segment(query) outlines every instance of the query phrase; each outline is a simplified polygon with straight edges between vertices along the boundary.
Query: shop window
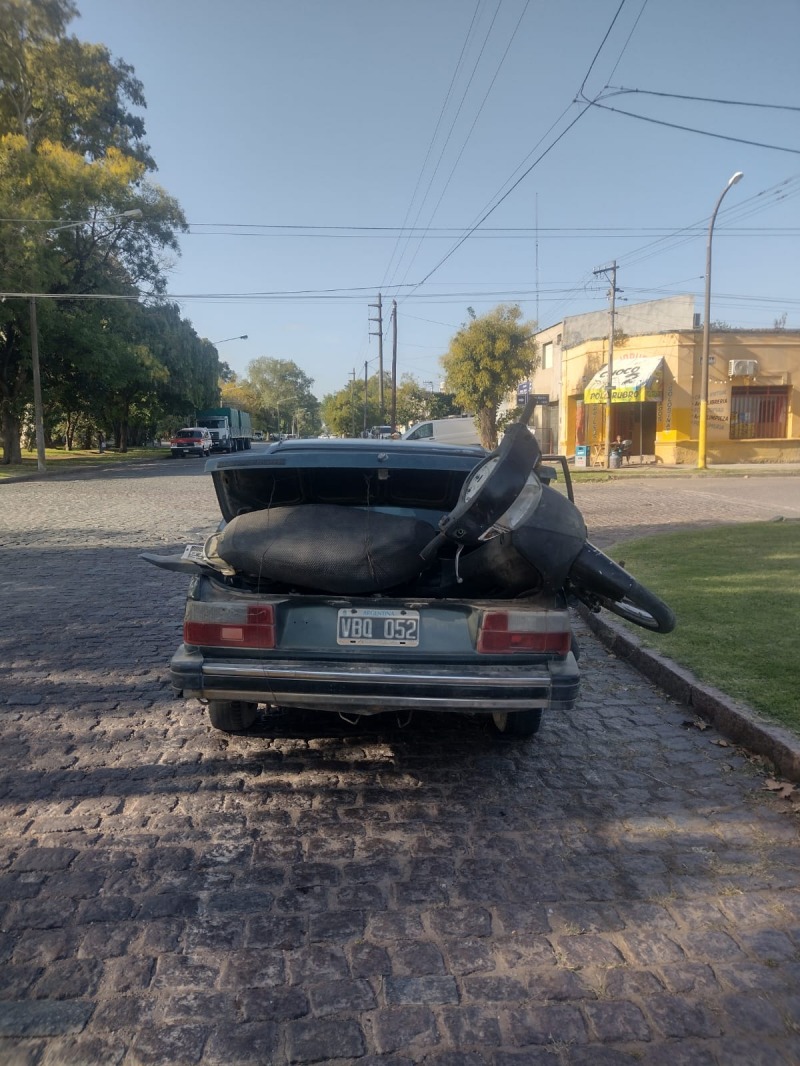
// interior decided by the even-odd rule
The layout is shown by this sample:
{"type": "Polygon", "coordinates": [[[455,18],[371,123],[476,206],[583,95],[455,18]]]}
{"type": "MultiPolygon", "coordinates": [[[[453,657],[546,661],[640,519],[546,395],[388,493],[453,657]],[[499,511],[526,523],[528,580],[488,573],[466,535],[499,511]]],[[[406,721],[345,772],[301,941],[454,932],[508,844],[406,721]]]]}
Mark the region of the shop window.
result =
{"type": "Polygon", "coordinates": [[[788,403],[788,389],[781,387],[741,387],[733,386],[731,395],[730,439],[785,438],[786,434],[788,403]]]}

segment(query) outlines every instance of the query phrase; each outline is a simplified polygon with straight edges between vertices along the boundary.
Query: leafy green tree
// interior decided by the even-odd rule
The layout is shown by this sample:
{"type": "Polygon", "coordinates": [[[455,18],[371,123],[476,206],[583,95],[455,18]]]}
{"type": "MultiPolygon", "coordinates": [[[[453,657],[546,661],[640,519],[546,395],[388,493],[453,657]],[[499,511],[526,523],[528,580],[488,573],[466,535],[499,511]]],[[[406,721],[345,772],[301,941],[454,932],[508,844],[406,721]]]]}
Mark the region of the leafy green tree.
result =
{"type": "MultiPolygon", "coordinates": [[[[57,303],[37,298],[36,307],[41,324],[40,351],[43,378],[51,388],[63,363],[72,360],[75,384],[80,376],[94,392],[102,389],[86,341],[94,328],[97,339],[109,340],[96,330],[103,316],[75,308],[74,294],[136,297],[140,289],[154,296],[164,291],[164,251],[177,251],[176,231],[186,226],[177,202],[146,178],[153,165],[144,140],[144,123],[130,108],[145,106],[141,86],[128,65],[111,59],[105,47],[85,44],[66,34],[66,27],[77,12],[72,0],[4,0],[0,5],[0,219],[0,287],[4,292],[64,294],[57,303]],[[121,214],[141,210],[141,220],[135,224],[121,214]],[[74,360],[83,352],[86,364],[80,374],[74,360]],[[75,339],[67,334],[69,324],[78,330],[75,339]],[[80,225],[53,224],[56,218],[80,225]]],[[[18,461],[21,419],[30,399],[31,308],[29,299],[9,297],[0,307],[0,416],[5,463],[18,461]]],[[[120,351],[116,363],[123,407],[134,367],[151,366],[145,374],[154,390],[164,381],[143,341],[127,336],[129,369],[123,373],[120,351]]]]}
{"type": "Polygon", "coordinates": [[[237,379],[223,383],[220,390],[220,405],[234,407],[247,411],[254,418],[259,418],[260,400],[247,379],[237,379]]]}
{"type": "Polygon", "coordinates": [[[410,374],[404,374],[398,386],[396,394],[396,417],[398,425],[411,425],[429,416],[432,395],[410,374]]]}
{"type": "Polygon", "coordinates": [[[219,364],[217,350],[211,343],[199,337],[188,320],[182,319],[177,305],[164,303],[152,306],[139,305],[138,335],[168,372],[166,379],[159,382],[156,392],[161,421],[167,423],[167,428],[176,428],[174,422],[194,418],[194,411],[217,405],[219,396],[219,364]]]}
{"type": "Polygon", "coordinates": [[[522,322],[522,312],[518,305],[500,305],[485,315],[477,317],[471,312],[471,320],[461,328],[451,341],[448,353],[442,358],[447,387],[453,394],[457,403],[466,410],[474,413],[483,446],[490,449],[497,444],[497,409],[507,394],[521,380],[530,377],[536,367],[534,324],[522,322]]]}
{"type": "Polygon", "coordinates": [[[451,393],[432,392],[419,383],[412,375],[406,374],[402,378],[397,390],[397,425],[410,425],[426,419],[443,418],[461,413],[461,409],[451,393]]]}
{"type": "Polygon", "coordinates": [[[66,33],[69,24],[79,12],[72,0],[3,0],[0,9],[0,130],[22,135],[34,152],[44,140],[59,144],[91,159],[102,158],[111,146],[142,161],[149,170],[155,167],[143,138],[145,131],[142,118],[131,112],[130,107],[145,107],[143,88],[129,64],[112,59],[106,46],[82,42],[66,33]]]}
{"type": "MultiPolygon", "coordinates": [[[[322,421],[334,435],[350,437],[360,437],[365,429],[369,430],[372,426],[383,424],[381,420],[379,378],[376,374],[367,380],[365,397],[365,387],[363,379],[351,382],[338,392],[324,396],[321,406],[322,421]]],[[[384,395],[388,395],[385,375],[384,386],[384,395]]]]}
{"type": "Polygon", "coordinates": [[[430,404],[429,417],[438,419],[458,415],[465,413],[462,407],[457,403],[453,394],[446,392],[440,392],[432,394],[430,404]]]}
{"type": "Polygon", "coordinates": [[[261,357],[248,363],[247,380],[250,389],[257,398],[259,419],[268,430],[274,432],[294,432],[299,419],[306,433],[318,432],[320,424],[319,402],[312,392],[313,380],[305,374],[294,361],[261,357]]]}
{"type": "Polygon", "coordinates": [[[322,421],[329,432],[336,436],[354,437],[359,436],[363,428],[363,385],[362,383],[360,400],[355,386],[350,385],[334,393],[326,394],[321,401],[320,410],[322,421]]]}

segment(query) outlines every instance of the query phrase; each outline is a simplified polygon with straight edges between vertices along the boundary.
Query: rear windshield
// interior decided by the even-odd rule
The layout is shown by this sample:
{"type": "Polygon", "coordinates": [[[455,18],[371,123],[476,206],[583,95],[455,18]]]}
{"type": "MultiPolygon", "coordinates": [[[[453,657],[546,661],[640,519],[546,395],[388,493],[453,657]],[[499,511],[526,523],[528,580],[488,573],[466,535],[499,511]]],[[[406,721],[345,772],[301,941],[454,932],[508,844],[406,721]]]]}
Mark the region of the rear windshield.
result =
{"type": "Polygon", "coordinates": [[[202,431],[195,429],[182,429],[178,431],[177,436],[182,437],[200,438],[202,435],[202,431]]]}

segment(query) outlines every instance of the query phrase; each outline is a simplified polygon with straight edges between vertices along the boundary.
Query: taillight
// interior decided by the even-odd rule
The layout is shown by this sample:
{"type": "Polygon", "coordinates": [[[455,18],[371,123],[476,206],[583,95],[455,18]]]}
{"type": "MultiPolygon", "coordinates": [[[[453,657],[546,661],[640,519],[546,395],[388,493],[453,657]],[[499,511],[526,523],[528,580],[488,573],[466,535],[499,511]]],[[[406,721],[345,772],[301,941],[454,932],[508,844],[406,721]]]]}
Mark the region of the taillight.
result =
{"type": "Polygon", "coordinates": [[[270,649],[276,646],[274,609],[272,605],[242,606],[235,604],[214,605],[189,601],[187,608],[183,632],[185,644],[209,647],[252,649],[270,649]]]}
{"type": "Polygon", "coordinates": [[[571,633],[568,614],[564,611],[511,611],[488,611],[483,613],[478,635],[477,651],[483,653],[533,652],[566,655],[571,648],[571,633]]]}

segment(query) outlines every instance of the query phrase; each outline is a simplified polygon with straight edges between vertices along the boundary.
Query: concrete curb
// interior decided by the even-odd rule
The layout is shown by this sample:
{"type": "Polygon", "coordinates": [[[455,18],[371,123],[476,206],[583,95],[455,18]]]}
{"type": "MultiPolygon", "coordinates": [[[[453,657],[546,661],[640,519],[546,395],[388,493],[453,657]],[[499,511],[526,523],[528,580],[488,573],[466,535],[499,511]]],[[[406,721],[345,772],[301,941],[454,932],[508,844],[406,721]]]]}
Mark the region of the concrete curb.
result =
{"type": "Polygon", "coordinates": [[[714,725],[720,733],[750,751],[767,757],[786,780],[800,783],[800,739],[784,728],[766,721],[748,706],[732,699],[713,687],[697,680],[691,672],[652,650],[644,647],[620,624],[592,612],[580,603],[577,608],[579,614],[604,645],[617,656],[630,664],[669,695],[692,708],[694,712],[714,725]]]}

